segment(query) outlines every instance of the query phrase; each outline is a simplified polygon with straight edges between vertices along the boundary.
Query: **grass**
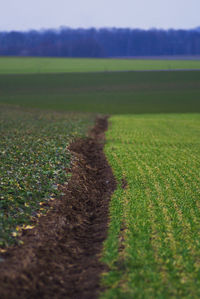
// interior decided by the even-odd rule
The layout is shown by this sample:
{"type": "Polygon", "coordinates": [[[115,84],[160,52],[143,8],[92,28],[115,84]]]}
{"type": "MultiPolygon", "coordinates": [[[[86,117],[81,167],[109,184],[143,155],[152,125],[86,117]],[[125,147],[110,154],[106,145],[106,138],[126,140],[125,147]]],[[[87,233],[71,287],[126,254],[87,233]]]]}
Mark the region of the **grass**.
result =
{"type": "Polygon", "coordinates": [[[0,74],[29,74],[50,73],[93,72],[128,71],[146,70],[179,69],[200,69],[200,61],[198,60],[153,60],[118,59],[96,59],[86,58],[82,59],[74,58],[48,58],[8,57],[0,57],[0,74]]]}
{"type": "Polygon", "coordinates": [[[38,217],[45,209],[45,205],[57,195],[61,193],[58,190],[58,185],[67,181],[70,175],[66,173],[66,168],[70,166],[71,155],[67,150],[67,145],[75,138],[85,135],[89,127],[93,122],[93,116],[86,114],[61,113],[18,108],[4,105],[0,105],[0,158],[1,162],[0,171],[0,246],[7,246],[15,242],[15,237],[20,234],[21,228],[30,228],[31,222],[37,214],[38,217]]]}
{"type": "Polygon", "coordinates": [[[106,287],[106,291],[101,298],[199,298],[200,294],[200,212],[200,167],[199,163],[200,149],[200,114],[161,114],[159,115],[140,115],[112,116],[110,120],[110,128],[106,135],[107,140],[105,151],[119,184],[118,188],[114,194],[110,206],[110,224],[108,237],[104,248],[103,261],[109,266],[110,271],[104,274],[103,282],[106,287]],[[122,189],[122,179],[127,181],[127,189],[122,189]]]}
{"type": "Polygon", "coordinates": [[[0,167],[0,246],[7,246],[15,242],[15,237],[20,234],[21,228],[29,228],[34,217],[45,211],[45,205],[58,193],[57,186],[68,179],[64,169],[70,164],[70,157],[65,147],[76,137],[85,135],[88,128],[93,122],[93,115],[81,112],[95,112],[115,115],[111,116],[111,125],[107,135],[106,153],[119,184],[111,202],[109,235],[104,247],[103,260],[111,270],[103,276],[103,282],[107,289],[102,298],[147,298],[192,297],[196,298],[200,296],[200,263],[199,258],[200,232],[199,175],[199,125],[200,99],[200,71],[178,72],[130,72],[78,73],[118,70],[173,68],[187,68],[197,67],[199,62],[153,61],[113,60],[14,58],[0,58],[0,68],[0,156],[2,163],[0,167]],[[122,179],[127,181],[126,189],[122,188],[122,179]],[[63,72],[78,72],[68,74],[63,72]],[[68,113],[74,111],[81,113],[68,113]]]}
{"type": "Polygon", "coordinates": [[[200,112],[200,71],[189,71],[187,72],[150,72],[136,73],[132,72],[124,73],[100,73],[92,74],[88,73],[80,74],[57,74],[23,75],[0,75],[0,103],[19,105],[26,107],[32,107],[41,109],[45,109],[87,112],[96,112],[109,114],[146,113],[177,113],[200,112]]]}

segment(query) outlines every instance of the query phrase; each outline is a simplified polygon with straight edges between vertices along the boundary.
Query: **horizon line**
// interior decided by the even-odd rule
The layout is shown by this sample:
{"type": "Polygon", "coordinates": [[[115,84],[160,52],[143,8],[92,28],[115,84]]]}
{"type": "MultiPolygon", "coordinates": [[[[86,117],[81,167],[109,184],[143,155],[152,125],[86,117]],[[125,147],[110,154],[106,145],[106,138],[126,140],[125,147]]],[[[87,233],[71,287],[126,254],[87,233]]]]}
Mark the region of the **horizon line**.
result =
{"type": "Polygon", "coordinates": [[[120,30],[118,29],[125,30],[131,30],[150,31],[168,31],[172,30],[177,31],[181,30],[186,31],[195,31],[200,32],[200,25],[196,27],[190,28],[175,28],[171,27],[167,28],[151,27],[147,29],[148,28],[132,27],[127,27],[107,26],[97,27],[93,26],[87,27],[74,27],[62,25],[56,28],[54,27],[48,27],[37,29],[32,28],[28,29],[8,29],[10,30],[0,28],[0,32],[10,33],[11,32],[24,32],[22,33],[34,31],[40,32],[49,31],[61,32],[60,31],[68,29],[71,30],[95,30],[99,31],[104,29],[111,30],[116,30],[114,29],[120,30]]]}

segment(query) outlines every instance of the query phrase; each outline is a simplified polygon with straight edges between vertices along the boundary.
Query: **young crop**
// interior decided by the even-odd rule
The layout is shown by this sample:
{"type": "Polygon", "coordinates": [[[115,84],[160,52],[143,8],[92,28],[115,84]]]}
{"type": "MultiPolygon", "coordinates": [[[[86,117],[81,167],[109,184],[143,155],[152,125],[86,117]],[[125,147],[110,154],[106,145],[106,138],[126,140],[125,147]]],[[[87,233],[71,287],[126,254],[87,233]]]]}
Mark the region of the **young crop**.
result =
{"type": "Polygon", "coordinates": [[[25,107],[33,107],[39,109],[48,109],[64,111],[94,112],[95,113],[113,114],[164,113],[200,113],[200,71],[178,72],[139,72],[87,73],[83,74],[79,73],[73,74],[51,74],[9,75],[0,75],[0,103],[19,105],[25,107]]]}
{"type": "Polygon", "coordinates": [[[51,112],[23,109],[1,105],[0,108],[0,158],[1,162],[0,167],[0,247],[5,246],[14,242],[21,229],[28,229],[32,227],[27,226],[36,215],[45,212],[45,205],[50,198],[54,198],[58,193],[58,185],[68,180],[69,176],[66,170],[70,165],[70,154],[67,149],[67,145],[75,138],[85,135],[92,122],[92,117],[88,115],[51,112]]]}
{"type": "Polygon", "coordinates": [[[199,162],[200,150],[200,115],[196,114],[180,115],[167,115],[113,116],[110,121],[110,129],[107,133],[107,140],[105,151],[119,184],[117,189],[112,198],[110,209],[110,220],[109,234],[104,249],[103,260],[109,267],[110,271],[103,276],[103,282],[107,289],[101,298],[198,298],[200,294],[200,221],[200,166],[199,162]]]}
{"type": "Polygon", "coordinates": [[[148,59],[120,59],[78,58],[51,58],[43,57],[45,58],[31,57],[0,57],[0,74],[33,74],[44,73],[42,74],[51,73],[72,73],[95,72],[122,71],[155,70],[159,70],[166,69],[164,70],[183,69],[200,69],[200,62],[198,59],[190,60],[184,60],[148,59]]]}

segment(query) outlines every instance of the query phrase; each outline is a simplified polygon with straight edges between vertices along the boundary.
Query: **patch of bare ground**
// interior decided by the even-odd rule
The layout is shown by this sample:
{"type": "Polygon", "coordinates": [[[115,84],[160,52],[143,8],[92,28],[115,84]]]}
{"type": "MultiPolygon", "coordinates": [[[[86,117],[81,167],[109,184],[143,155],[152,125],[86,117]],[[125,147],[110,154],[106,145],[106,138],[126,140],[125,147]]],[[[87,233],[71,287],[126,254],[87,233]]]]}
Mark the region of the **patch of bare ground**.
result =
{"type": "Polygon", "coordinates": [[[111,169],[108,164],[103,152],[104,140],[104,133],[107,128],[107,118],[98,118],[95,126],[91,132],[89,137],[85,139],[80,139],[70,145],[69,149],[73,154],[74,158],[72,164],[72,176],[68,184],[62,186],[63,196],[51,204],[52,208],[47,215],[39,218],[34,229],[25,231],[20,239],[25,243],[23,245],[10,248],[2,257],[4,261],[0,263],[0,298],[73,298],[96,298],[100,290],[100,274],[105,270],[105,266],[100,262],[99,257],[101,253],[103,241],[105,240],[107,233],[109,200],[116,184],[111,169]]]}

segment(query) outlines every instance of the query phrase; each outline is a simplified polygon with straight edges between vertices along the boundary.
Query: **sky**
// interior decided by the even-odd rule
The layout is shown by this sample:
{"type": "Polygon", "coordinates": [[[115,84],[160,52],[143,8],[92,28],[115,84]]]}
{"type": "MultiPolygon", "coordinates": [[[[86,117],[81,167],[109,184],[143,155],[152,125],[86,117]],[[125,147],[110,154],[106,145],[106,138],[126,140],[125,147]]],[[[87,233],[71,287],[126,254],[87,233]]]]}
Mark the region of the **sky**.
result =
{"type": "Polygon", "coordinates": [[[62,26],[74,28],[87,28],[94,27],[98,28],[105,27],[135,28],[148,29],[152,28],[163,29],[167,29],[171,28],[178,29],[191,29],[200,26],[200,0],[69,0],[0,0],[0,31],[22,30],[55,28],[56,29],[62,26]]]}

